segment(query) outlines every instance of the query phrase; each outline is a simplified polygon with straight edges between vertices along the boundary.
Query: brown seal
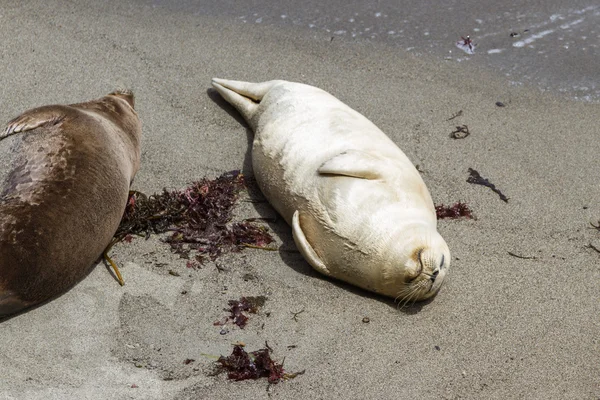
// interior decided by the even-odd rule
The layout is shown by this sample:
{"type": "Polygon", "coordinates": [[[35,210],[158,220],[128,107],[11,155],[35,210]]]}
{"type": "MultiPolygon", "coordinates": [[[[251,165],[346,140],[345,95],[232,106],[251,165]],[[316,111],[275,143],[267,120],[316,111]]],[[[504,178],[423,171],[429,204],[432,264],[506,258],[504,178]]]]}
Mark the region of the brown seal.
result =
{"type": "Polygon", "coordinates": [[[44,106],[30,110],[9,122],[6,129],[0,136],[0,235],[0,319],[62,294],[88,274],[92,266],[110,242],[118,226],[127,202],[130,184],[139,168],[140,156],[141,123],[135,111],[133,93],[126,91],[117,91],[99,99],[81,104],[44,106]]]}

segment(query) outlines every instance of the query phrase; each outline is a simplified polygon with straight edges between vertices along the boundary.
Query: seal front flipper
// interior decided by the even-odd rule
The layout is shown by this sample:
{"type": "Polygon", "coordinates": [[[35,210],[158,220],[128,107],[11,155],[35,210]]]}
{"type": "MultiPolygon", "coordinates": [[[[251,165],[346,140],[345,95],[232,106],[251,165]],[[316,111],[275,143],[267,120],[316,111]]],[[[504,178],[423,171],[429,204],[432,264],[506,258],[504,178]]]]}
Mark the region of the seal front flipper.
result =
{"type": "Polygon", "coordinates": [[[58,106],[45,106],[26,111],[9,122],[6,129],[0,135],[0,140],[17,133],[34,129],[47,124],[51,124],[54,125],[62,121],[66,115],[58,106]]]}
{"type": "Polygon", "coordinates": [[[319,174],[339,175],[359,178],[364,179],[383,179],[388,162],[384,159],[359,150],[348,150],[333,157],[321,165],[318,169],[319,174]]]}
{"type": "Polygon", "coordinates": [[[292,225],[293,236],[295,243],[303,257],[308,261],[311,266],[324,275],[331,276],[331,274],[325,265],[316,253],[310,244],[307,240],[304,234],[300,225],[299,212],[300,211],[296,210],[293,216],[292,225]]]}

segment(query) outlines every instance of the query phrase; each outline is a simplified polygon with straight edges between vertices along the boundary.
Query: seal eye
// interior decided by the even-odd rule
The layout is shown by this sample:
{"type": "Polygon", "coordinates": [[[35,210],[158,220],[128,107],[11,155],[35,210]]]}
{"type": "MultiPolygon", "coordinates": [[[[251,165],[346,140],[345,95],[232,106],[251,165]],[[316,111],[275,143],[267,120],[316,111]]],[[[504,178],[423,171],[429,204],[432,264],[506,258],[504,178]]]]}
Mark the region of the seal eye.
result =
{"type": "Polygon", "coordinates": [[[418,251],[414,252],[411,258],[416,263],[418,263],[418,267],[414,269],[411,267],[406,271],[405,282],[411,282],[420,276],[423,272],[423,263],[421,257],[424,249],[420,248],[418,251]]]}
{"type": "Polygon", "coordinates": [[[421,248],[418,252],[417,255],[417,260],[418,258],[420,268],[417,275],[420,275],[423,271],[423,266],[422,257],[421,257],[424,250],[424,249],[421,248]]]}

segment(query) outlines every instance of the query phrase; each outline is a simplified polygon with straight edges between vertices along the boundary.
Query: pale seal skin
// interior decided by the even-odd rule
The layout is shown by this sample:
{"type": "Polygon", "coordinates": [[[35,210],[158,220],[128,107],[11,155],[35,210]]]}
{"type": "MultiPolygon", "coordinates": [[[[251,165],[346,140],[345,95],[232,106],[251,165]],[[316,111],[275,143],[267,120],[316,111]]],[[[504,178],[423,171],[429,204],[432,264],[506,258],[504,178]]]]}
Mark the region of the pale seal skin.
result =
{"type": "Polygon", "coordinates": [[[438,292],[450,267],[450,252],[444,240],[437,231],[437,218],[431,197],[419,173],[402,151],[370,121],[325,91],[308,85],[283,81],[253,83],[216,79],[211,80],[213,87],[240,112],[255,133],[252,150],[253,169],[258,184],[267,199],[292,227],[295,243],[306,260],[319,272],[374,292],[407,302],[427,299],[438,292]]]}
{"type": "Polygon", "coordinates": [[[32,109],[12,120],[0,138],[0,153],[2,153],[0,207],[0,319],[61,295],[85,276],[110,242],[117,229],[126,206],[130,184],[139,168],[140,156],[141,123],[134,108],[133,93],[126,91],[117,91],[97,100],[73,105],[53,105],[32,109]]]}

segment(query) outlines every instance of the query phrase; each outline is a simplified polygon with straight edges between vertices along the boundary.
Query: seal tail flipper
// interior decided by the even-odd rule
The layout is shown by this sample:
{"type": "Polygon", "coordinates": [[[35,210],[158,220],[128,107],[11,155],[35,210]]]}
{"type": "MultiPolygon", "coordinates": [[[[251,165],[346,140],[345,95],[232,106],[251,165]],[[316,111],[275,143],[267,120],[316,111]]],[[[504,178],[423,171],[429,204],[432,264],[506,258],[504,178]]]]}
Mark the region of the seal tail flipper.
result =
{"type": "Polygon", "coordinates": [[[65,117],[65,113],[57,106],[45,106],[26,111],[24,113],[10,121],[7,125],[6,129],[0,134],[0,140],[17,133],[23,132],[34,129],[47,124],[55,125],[61,122],[65,117]]]}
{"type": "Polygon", "coordinates": [[[212,85],[226,101],[236,108],[248,123],[258,109],[258,104],[269,90],[280,81],[270,81],[259,83],[255,83],[222,79],[216,78],[212,78],[212,85]]]}
{"type": "Polygon", "coordinates": [[[300,217],[299,212],[297,209],[293,215],[292,223],[293,237],[294,241],[300,252],[307,262],[315,269],[319,272],[327,276],[332,276],[330,272],[309,243],[300,225],[300,217]]]}

